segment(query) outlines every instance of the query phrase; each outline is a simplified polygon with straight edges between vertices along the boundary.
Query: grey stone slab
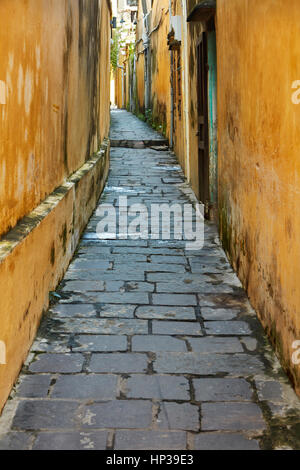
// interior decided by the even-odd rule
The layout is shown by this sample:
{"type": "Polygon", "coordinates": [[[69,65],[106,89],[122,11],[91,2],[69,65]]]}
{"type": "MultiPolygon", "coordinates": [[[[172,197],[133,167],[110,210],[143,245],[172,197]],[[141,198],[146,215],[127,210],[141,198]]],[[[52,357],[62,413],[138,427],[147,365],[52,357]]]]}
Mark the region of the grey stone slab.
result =
{"type": "Polygon", "coordinates": [[[176,320],[196,320],[195,311],[193,307],[187,307],[165,306],[150,306],[146,306],[138,307],[136,311],[136,318],[147,319],[176,320]]]}
{"type": "Polygon", "coordinates": [[[93,399],[97,401],[104,400],[108,400],[116,398],[117,392],[117,384],[118,380],[117,376],[109,375],[93,375],[79,374],[81,375],[63,376],[58,377],[51,394],[52,398],[93,399]]]}
{"type": "Polygon", "coordinates": [[[127,398],[155,399],[168,400],[183,400],[187,401],[190,399],[189,388],[189,382],[185,377],[181,377],[158,375],[134,375],[127,380],[126,389],[126,394],[127,398]]]}
{"type": "Polygon", "coordinates": [[[195,400],[201,402],[220,402],[243,401],[251,401],[253,393],[249,384],[245,379],[232,379],[222,378],[208,379],[202,378],[204,379],[194,379],[193,384],[195,392],[195,400]]]}
{"type": "Polygon", "coordinates": [[[75,337],[73,344],[73,352],[112,352],[123,351],[125,352],[128,348],[128,343],[127,336],[100,335],[80,335],[75,337]]]}
{"type": "Polygon", "coordinates": [[[80,250],[87,250],[90,248],[94,249],[93,250],[101,252],[104,246],[105,247],[109,247],[109,249],[116,247],[130,248],[134,247],[142,247],[147,248],[148,244],[147,240],[138,240],[124,239],[126,240],[121,239],[117,239],[115,240],[98,240],[94,243],[89,243],[81,242],[79,249],[80,250]]]}
{"type": "Polygon", "coordinates": [[[93,354],[91,360],[89,367],[89,371],[96,373],[141,373],[147,371],[148,359],[145,354],[123,353],[124,354],[113,353],[111,354],[93,354]]]}
{"type": "Polygon", "coordinates": [[[113,253],[126,255],[128,253],[137,253],[147,255],[157,255],[164,256],[168,255],[172,256],[176,256],[180,255],[183,256],[183,251],[182,249],[174,248],[164,248],[158,249],[160,248],[156,248],[128,247],[116,247],[112,249],[113,253]]]}
{"type": "Polygon", "coordinates": [[[36,352],[59,353],[71,353],[70,344],[71,344],[70,340],[71,336],[67,335],[57,334],[55,336],[56,340],[52,337],[47,338],[43,338],[39,336],[35,341],[31,349],[31,352],[36,352]]]}
{"type": "Polygon", "coordinates": [[[156,291],[159,293],[170,293],[175,292],[181,294],[193,294],[198,293],[205,292],[209,289],[210,285],[202,280],[203,279],[192,280],[188,277],[182,281],[177,279],[170,282],[158,282],[156,291]]]}
{"type": "Polygon", "coordinates": [[[183,256],[177,256],[171,255],[166,256],[157,254],[152,254],[151,257],[151,262],[155,263],[174,264],[179,264],[186,265],[187,263],[187,261],[185,257],[183,256]]]}
{"type": "Polygon", "coordinates": [[[201,314],[205,321],[225,321],[232,320],[236,318],[240,312],[240,309],[216,309],[207,307],[203,307],[202,309],[201,307],[201,314]]]}
{"type": "Polygon", "coordinates": [[[147,430],[141,430],[137,431],[133,430],[131,431],[117,431],[115,439],[115,450],[186,450],[186,432],[167,432],[147,430]]]}
{"type": "Polygon", "coordinates": [[[99,260],[95,259],[91,260],[79,259],[75,259],[71,264],[69,268],[70,271],[81,270],[85,271],[89,271],[96,270],[105,271],[111,268],[111,264],[110,261],[106,260],[99,260]]]}
{"type": "Polygon", "coordinates": [[[251,335],[252,333],[250,327],[246,322],[238,321],[214,321],[210,322],[205,322],[205,329],[208,335],[236,335],[240,336],[247,335],[251,335]]]}
{"type": "Polygon", "coordinates": [[[72,292],[76,293],[93,292],[97,292],[104,291],[105,289],[105,282],[103,281],[67,281],[65,285],[62,290],[64,292],[72,292]]]}
{"type": "Polygon", "coordinates": [[[129,281],[131,282],[126,282],[125,285],[126,290],[132,292],[147,292],[151,293],[154,292],[154,284],[153,284],[146,282],[137,282],[129,281]]]}
{"type": "Polygon", "coordinates": [[[171,335],[192,336],[201,336],[203,335],[201,327],[198,322],[164,321],[153,321],[152,328],[153,334],[164,335],[171,335]]]}
{"type": "Polygon", "coordinates": [[[76,424],[76,418],[78,410],[78,403],[63,401],[32,400],[28,401],[24,401],[20,402],[13,420],[12,429],[31,430],[64,429],[73,428],[76,424]]]}
{"type": "Polygon", "coordinates": [[[205,337],[203,338],[188,338],[188,341],[192,349],[192,351],[201,353],[205,354],[216,353],[243,353],[243,348],[238,338],[234,337],[205,337]]]}
{"type": "Polygon", "coordinates": [[[101,293],[87,293],[84,295],[73,295],[67,302],[86,302],[93,303],[116,304],[127,304],[145,305],[149,304],[149,298],[147,293],[131,292],[105,292],[101,293]]]}
{"type": "Polygon", "coordinates": [[[104,271],[95,270],[93,271],[68,271],[65,276],[65,280],[88,280],[97,281],[104,280],[109,281],[107,280],[116,281],[124,281],[125,278],[128,281],[145,281],[145,275],[143,270],[133,270],[135,269],[128,270],[122,269],[124,270],[118,269],[120,270],[104,271]]]}
{"type": "Polygon", "coordinates": [[[245,337],[241,340],[243,344],[244,344],[248,351],[254,352],[257,348],[258,347],[258,343],[256,339],[254,338],[249,337],[245,337]]]}
{"type": "Polygon", "coordinates": [[[230,433],[206,433],[204,432],[199,434],[194,437],[194,450],[220,451],[239,450],[243,451],[252,450],[260,450],[259,444],[257,440],[248,438],[242,434],[230,433]]]}
{"type": "Polygon", "coordinates": [[[51,380],[51,375],[22,375],[20,378],[20,383],[17,388],[17,395],[21,397],[34,398],[43,398],[47,397],[50,386],[51,380]]]}
{"type": "Polygon", "coordinates": [[[100,317],[111,318],[117,318],[121,319],[123,318],[127,318],[129,319],[134,317],[134,313],[136,309],[136,305],[125,305],[127,304],[121,305],[114,305],[110,304],[112,305],[105,305],[101,306],[100,311],[100,317]]]}
{"type": "Polygon", "coordinates": [[[65,353],[67,354],[41,354],[36,358],[35,362],[32,362],[29,368],[30,372],[51,373],[77,373],[82,371],[84,361],[84,357],[80,354],[74,353],[76,354],[65,353]]]}
{"type": "Polygon", "coordinates": [[[202,412],[202,430],[207,431],[227,430],[230,431],[250,431],[259,432],[266,429],[266,424],[260,409],[255,403],[204,403],[201,408],[202,412]]]}
{"type": "Polygon", "coordinates": [[[90,450],[106,450],[107,445],[108,433],[107,431],[101,431],[92,433],[84,432],[61,432],[56,433],[46,432],[38,434],[32,450],[66,451],[72,451],[81,450],[85,451],[90,450]]]}
{"type": "Polygon", "coordinates": [[[132,339],[132,350],[135,351],[146,352],[169,351],[181,351],[186,352],[187,350],[185,342],[179,339],[177,339],[171,336],[158,336],[150,335],[148,336],[134,336],[132,339]]]}
{"type": "MultiPolygon", "coordinates": [[[[185,272],[185,268],[183,265],[169,264],[148,263],[144,263],[140,262],[141,263],[137,263],[134,265],[137,272],[142,271],[151,273],[152,272],[157,272],[184,273],[185,272]]],[[[113,271],[118,270],[124,269],[124,264],[120,263],[115,263],[114,266],[113,271]]],[[[128,264],[128,268],[131,272],[134,268],[133,265],[128,264]]]]}
{"type": "Polygon", "coordinates": [[[81,417],[81,427],[89,429],[98,428],[96,429],[109,428],[124,429],[149,428],[152,421],[152,403],[149,401],[131,400],[133,401],[119,400],[98,404],[88,406],[83,411],[81,417]]]}
{"type": "Polygon", "coordinates": [[[258,396],[260,400],[264,401],[268,401],[280,403],[284,401],[284,392],[282,384],[280,382],[272,380],[270,381],[264,381],[256,380],[255,382],[256,384],[258,396]]]}
{"type": "Polygon", "coordinates": [[[174,293],[172,294],[153,294],[152,298],[154,303],[152,304],[157,305],[178,306],[196,306],[197,304],[197,300],[196,296],[192,295],[183,295],[174,293]]]}
{"type": "Polygon", "coordinates": [[[82,334],[102,334],[119,335],[148,334],[148,323],[146,320],[126,319],[110,319],[104,318],[106,319],[69,319],[66,321],[48,322],[49,328],[55,331],[60,332],[82,334]]]}
{"type": "Polygon", "coordinates": [[[256,373],[263,371],[264,367],[261,361],[256,357],[246,354],[210,354],[192,353],[160,352],[156,354],[156,360],[154,363],[154,370],[158,373],[190,374],[203,375],[212,375],[222,373],[250,376],[256,373]]]}
{"type": "Polygon", "coordinates": [[[158,427],[161,429],[172,430],[181,430],[200,431],[200,416],[199,409],[197,406],[186,403],[182,404],[172,403],[168,403],[162,402],[160,405],[160,409],[157,420],[158,427]]]}
{"type": "Polygon", "coordinates": [[[242,309],[249,308],[250,306],[248,299],[245,293],[242,296],[241,294],[237,295],[223,293],[217,294],[210,294],[206,293],[208,294],[203,294],[199,296],[199,300],[201,308],[205,307],[222,308],[233,308],[242,309]]]}
{"type": "Polygon", "coordinates": [[[77,318],[87,318],[96,317],[97,312],[94,306],[89,304],[60,304],[53,307],[52,306],[51,310],[55,315],[56,316],[64,318],[70,317],[77,318]]]}
{"type": "Polygon", "coordinates": [[[30,449],[31,443],[33,442],[34,436],[28,433],[22,432],[9,432],[5,434],[0,433],[0,451],[7,451],[14,450],[18,451],[30,449]]]}

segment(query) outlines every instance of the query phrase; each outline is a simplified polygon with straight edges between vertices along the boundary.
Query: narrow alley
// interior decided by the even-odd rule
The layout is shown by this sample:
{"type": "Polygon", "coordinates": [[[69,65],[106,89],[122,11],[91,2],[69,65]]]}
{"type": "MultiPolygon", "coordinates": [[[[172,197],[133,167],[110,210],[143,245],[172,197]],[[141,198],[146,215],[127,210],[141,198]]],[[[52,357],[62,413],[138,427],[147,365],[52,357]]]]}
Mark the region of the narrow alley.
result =
{"type": "Polygon", "coordinates": [[[98,206],[89,223],[63,281],[52,297],[52,304],[44,317],[38,334],[22,372],[0,419],[0,449],[67,450],[83,449],[150,450],[218,450],[295,449],[300,447],[300,403],[279,363],[238,279],[229,264],[219,242],[217,230],[213,223],[205,221],[203,249],[187,251],[185,240],[153,240],[150,233],[148,239],[122,239],[122,232],[117,239],[100,239],[97,226],[101,220],[100,210],[113,206],[119,212],[126,196],[129,205],[140,204],[149,209],[152,204],[194,204],[196,199],[173,153],[167,149],[162,137],[130,113],[112,110],[111,145],[111,166],[108,181],[98,206]]]}

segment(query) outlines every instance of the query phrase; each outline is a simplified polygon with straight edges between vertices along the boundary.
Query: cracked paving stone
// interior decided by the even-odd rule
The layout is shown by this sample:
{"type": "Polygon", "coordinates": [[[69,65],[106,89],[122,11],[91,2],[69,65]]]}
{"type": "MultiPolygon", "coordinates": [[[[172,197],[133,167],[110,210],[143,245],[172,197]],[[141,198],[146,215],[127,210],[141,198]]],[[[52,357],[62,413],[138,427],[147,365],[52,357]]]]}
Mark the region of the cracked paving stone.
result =
{"type": "Polygon", "coordinates": [[[81,422],[81,428],[95,428],[99,429],[104,428],[128,429],[143,428],[147,428],[151,426],[152,418],[152,403],[149,401],[131,400],[133,401],[119,400],[87,406],[85,410],[82,413],[80,418],[81,422]]]}
{"type": "Polygon", "coordinates": [[[169,403],[161,402],[160,409],[157,420],[158,427],[161,429],[172,430],[180,430],[199,431],[200,427],[200,418],[199,409],[197,406],[186,403],[185,404],[169,403]]]}
{"type": "Polygon", "coordinates": [[[32,362],[29,368],[30,372],[49,373],[77,373],[82,371],[84,361],[84,357],[80,354],[54,354],[56,353],[50,354],[45,353],[37,356],[35,362],[32,362]]]}
{"type": "Polygon", "coordinates": [[[144,354],[125,353],[121,354],[111,353],[113,354],[93,354],[91,360],[89,367],[89,371],[96,373],[141,373],[146,372],[148,364],[148,357],[144,354]]]}
{"type": "Polygon", "coordinates": [[[187,352],[187,348],[184,341],[175,338],[171,336],[136,336],[132,338],[132,350],[135,351],[146,352],[169,351],[178,351],[187,352]]]}
{"type": "Polygon", "coordinates": [[[21,397],[34,398],[43,398],[47,397],[50,386],[51,380],[51,375],[42,375],[22,375],[20,378],[20,383],[17,388],[17,395],[21,397]]]}
{"type": "Polygon", "coordinates": [[[69,319],[66,321],[51,322],[50,327],[53,330],[58,332],[82,334],[100,334],[119,335],[148,334],[148,322],[145,320],[117,319],[87,319],[89,320],[81,319],[69,319]]]}
{"type": "Polygon", "coordinates": [[[85,450],[106,450],[108,437],[108,431],[100,431],[93,433],[79,432],[49,433],[39,433],[33,446],[33,450],[53,450],[62,451],[85,450]]]}
{"type": "Polygon", "coordinates": [[[202,330],[200,324],[196,322],[164,321],[153,321],[152,326],[153,334],[164,335],[200,336],[203,336],[202,330]]]}
{"type": "Polygon", "coordinates": [[[207,334],[212,335],[237,335],[241,336],[246,335],[251,335],[252,332],[249,326],[246,322],[236,321],[213,321],[211,322],[205,322],[204,326],[207,334]]]}
{"type": "Polygon", "coordinates": [[[201,408],[202,412],[202,430],[211,431],[223,430],[234,431],[253,431],[259,432],[266,429],[266,424],[260,409],[255,403],[204,403],[201,408]]]}
{"type": "Polygon", "coordinates": [[[193,384],[195,392],[195,400],[201,402],[220,402],[243,401],[251,401],[253,393],[248,382],[243,379],[237,379],[215,378],[213,379],[194,379],[193,384]]]}
{"type": "Polygon", "coordinates": [[[185,377],[181,377],[157,375],[134,375],[127,380],[126,389],[126,394],[127,398],[155,399],[168,400],[180,400],[187,401],[190,399],[189,388],[189,382],[185,377]]]}
{"type": "Polygon", "coordinates": [[[238,338],[234,337],[205,337],[203,338],[188,338],[189,344],[193,352],[206,353],[243,353],[243,348],[238,338]]]}
{"type": "Polygon", "coordinates": [[[157,373],[191,374],[200,375],[212,375],[220,373],[239,374],[245,374],[247,377],[264,370],[264,366],[258,358],[247,354],[207,354],[195,353],[157,352],[153,367],[157,373]]]}
{"type": "Polygon", "coordinates": [[[109,375],[85,375],[65,376],[58,377],[51,394],[51,398],[61,398],[86,399],[90,398],[96,400],[96,401],[103,400],[115,399],[117,392],[117,384],[118,380],[117,376],[109,375]]]}
{"type": "Polygon", "coordinates": [[[73,352],[116,352],[127,351],[128,345],[127,336],[98,335],[80,335],[75,337],[73,345],[73,352]]]}
{"type": "Polygon", "coordinates": [[[76,424],[76,418],[79,406],[78,403],[62,401],[64,402],[54,401],[24,401],[20,402],[13,420],[12,429],[31,430],[64,429],[73,428],[76,424]]]}
{"type": "Polygon", "coordinates": [[[252,440],[241,434],[225,433],[200,433],[194,437],[194,450],[211,450],[209,451],[217,450],[215,451],[230,450],[259,450],[260,448],[259,444],[257,440],[252,440]]]}
{"type": "Polygon", "coordinates": [[[136,431],[117,431],[115,439],[115,450],[186,450],[186,433],[177,431],[173,432],[167,432],[147,430],[142,430],[136,431]]]}
{"type": "Polygon", "coordinates": [[[174,307],[166,306],[145,306],[141,307],[138,307],[136,311],[136,318],[147,319],[176,320],[196,320],[194,307],[180,307],[172,306],[174,307]]]}

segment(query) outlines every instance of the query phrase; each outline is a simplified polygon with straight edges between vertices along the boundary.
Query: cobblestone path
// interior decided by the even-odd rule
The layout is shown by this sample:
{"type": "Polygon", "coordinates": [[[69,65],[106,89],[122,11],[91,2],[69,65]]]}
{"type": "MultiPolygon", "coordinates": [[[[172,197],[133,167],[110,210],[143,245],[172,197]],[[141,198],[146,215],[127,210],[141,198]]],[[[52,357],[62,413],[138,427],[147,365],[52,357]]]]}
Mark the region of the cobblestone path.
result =
{"type": "MultiPolygon", "coordinates": [[[[185,241],[141,240],[99,240],[95,230],[101,217],[94,212],[74,259],[56,294],[57,301],[44,316],[39,333],[16,386],[0,420],[0,449],[140,449],[144,450],[259,449],[299,449],[300,421],[299,401],[275,357],[244,291],[220,247],[215,226],[208,222],[205,226],[205,244],[203,250],[187,251],[185,241]]],[[[172,153],[148,148],[112,148],[110,177],[99,205],[112,204],[120,210],[119,196],[127,196],[129,204],[142,203],[149,209],[151,203],[189,203],[194,197],[172,153]]],[[[152,130],[127,112],[112,112],[112,140],[160,140],[152,130]]]]}

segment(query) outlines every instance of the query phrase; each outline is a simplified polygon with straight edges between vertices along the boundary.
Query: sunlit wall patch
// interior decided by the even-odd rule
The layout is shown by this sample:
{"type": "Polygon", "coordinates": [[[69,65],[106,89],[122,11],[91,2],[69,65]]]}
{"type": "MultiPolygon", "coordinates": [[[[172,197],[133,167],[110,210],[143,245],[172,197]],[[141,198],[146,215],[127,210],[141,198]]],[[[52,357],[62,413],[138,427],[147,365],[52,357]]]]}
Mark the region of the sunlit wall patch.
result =
{"type": "Polygon", "coordinates": [[[5,105],[6,103],[6,84],[5,82],[0,80],[0,105],[5,105]]]}

